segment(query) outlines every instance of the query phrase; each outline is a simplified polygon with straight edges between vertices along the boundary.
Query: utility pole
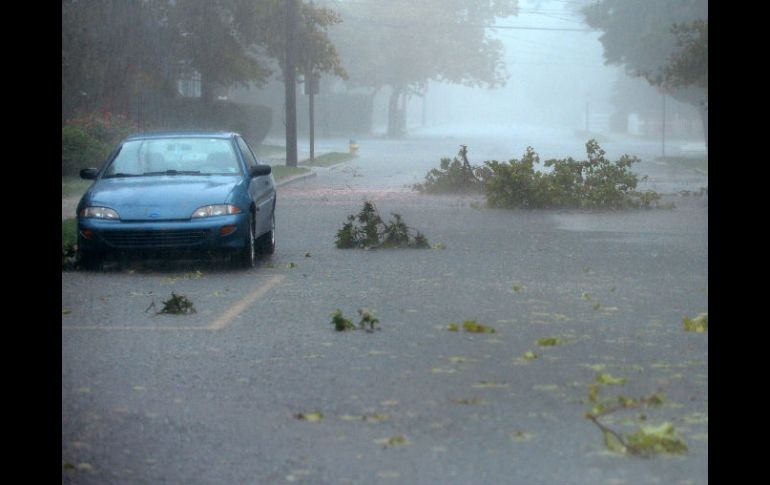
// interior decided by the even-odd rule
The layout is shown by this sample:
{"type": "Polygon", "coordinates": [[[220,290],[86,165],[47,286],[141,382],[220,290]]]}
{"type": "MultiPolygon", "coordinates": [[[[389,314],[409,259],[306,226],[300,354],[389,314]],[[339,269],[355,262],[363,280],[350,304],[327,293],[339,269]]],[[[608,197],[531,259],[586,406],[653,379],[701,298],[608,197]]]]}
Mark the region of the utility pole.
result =
{"type": "Polygon", "coordinates": [[[309,96],[309,131],[310,153],[310,161],[313,162],[314,160],[314,92],[312,86],[313,82],[311,79],[311,88],[309,96]]]}
{"type": "Polygon", "coordinates": [[[292,167],[297,167],[297,130],[296,107],[296,60],[297,14],[297,0],[286,0],[286,23],[285,27],[286,39],[285,66],[284,70],[286,135],[286,165],[292,167]]]}
{"type": "Polygon", "coordinates": [[[314,96],[319,93],[319,75],[315,73],[311,64],[311,66],[307,68],[304,76],[305,78],[305,93],[308,97],[309,103],[309,134],[310,156],[310,162],[314,161],[314,153],[315,131],[314,127],[315,123],[315,119],[314,96]]]}
{"type": "MultiPolygon", "coordinates": [[[[305,92],[309,97],[309,139],[310,163],[314,162],[314,96],[316,93],[316,79],[313,67],[313,63],[314,59],[311,58],[306,68],[305,77],[305,92]]],[[[313,0],[309,2],[312,9],[313,6],[313,0]]]]}

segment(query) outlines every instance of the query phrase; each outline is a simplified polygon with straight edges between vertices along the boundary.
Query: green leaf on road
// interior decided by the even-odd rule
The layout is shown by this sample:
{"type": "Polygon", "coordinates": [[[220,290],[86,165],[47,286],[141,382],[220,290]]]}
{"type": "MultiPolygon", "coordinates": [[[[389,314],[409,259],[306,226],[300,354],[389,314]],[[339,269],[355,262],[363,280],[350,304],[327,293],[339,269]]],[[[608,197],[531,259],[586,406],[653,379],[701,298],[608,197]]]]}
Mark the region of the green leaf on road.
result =
{"type": "Polygon", "coordinates": [[[473,320],[467,320],[463,322],[463,327],[466,332],[477,333],[496,333],[496,330],[492,327],[480,324],[473,320]]]}
{"type": "Polygon", "coordinates": [[[555,337],[549,337],[547,338],[542,338],[537,340],[537,344],[544,347],[551,346],[555,346],[561,343],[560,339],[559,339],[555,337]]]}
{"type": "Polygon", "coordinates": [[[620,378],[614,377],[608,373],[597,373],[596,378],[596,382],[600,384],[609,385],[621,385],[626,383],[626,378],[620,378]]]}
{"type": "Polygon", "coordinates": [[[324,420],[324,415],[320,412],[311,412],[309,413],[299,413],[293,416],[298,420],[312,422],[318,422],[324,420]]]}
{"type": "Polygon", "coordinates": [[[404,435],[398,435],[387,438],[380,439],[374,441],[381,445],[385,448],[392,446],[397,446],[410,444],[408,440],[404,435]]]}
{"type": "Polygon", "coordinates": [[[524,442],[529,441],[534,438],[534,434],[529,433],[522,431],[516,431],[510,435],[513,440],[520,442],[524,442]]]}
{"type": "Polygon", "coordinates": [[[635,453],[666,453],[679,454],[687,451],[687,444],[681,439],[676,436],[675,429],[672,423],[668,422],[664,422],[657,426],[647,426],[641,425],[637,432],[628,436],[628,448],[635,453]]]}
{"type": "Polygon", "coordinates": [[[708,331],[708,313],[702,313],[692,319],[686,316],[683,319],[683,326],[685,331],[694,332],[699,332],[699,333],[708,331]]]}

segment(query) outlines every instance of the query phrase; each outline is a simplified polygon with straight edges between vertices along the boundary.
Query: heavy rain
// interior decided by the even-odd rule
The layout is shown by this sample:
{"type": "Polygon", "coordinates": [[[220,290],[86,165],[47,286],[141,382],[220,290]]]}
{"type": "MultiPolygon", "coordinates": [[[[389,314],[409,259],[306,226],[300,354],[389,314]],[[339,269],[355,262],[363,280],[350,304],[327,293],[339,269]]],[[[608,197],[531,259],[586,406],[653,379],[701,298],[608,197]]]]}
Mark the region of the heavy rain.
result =
{"type": "Polygon", "coordinates": [[[446,484],[708,484],[708,0],[63,0],[62,5],[62,466],[61,483],[84,484],[446,484]]]}

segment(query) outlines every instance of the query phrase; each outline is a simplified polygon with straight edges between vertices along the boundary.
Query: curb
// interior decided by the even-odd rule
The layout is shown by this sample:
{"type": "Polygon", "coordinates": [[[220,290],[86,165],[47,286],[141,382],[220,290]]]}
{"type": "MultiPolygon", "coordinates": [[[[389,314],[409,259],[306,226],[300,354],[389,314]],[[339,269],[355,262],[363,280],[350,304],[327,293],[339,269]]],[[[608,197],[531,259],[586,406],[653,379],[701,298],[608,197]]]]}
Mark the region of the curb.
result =
{"type": "Polygon", "coordinates": [[[308,173],[291,176],[280,180],[275,183],[276,187],[281,187],[297,181],[302,180],[309,178],[315,177],[317,174],[313,171],[308,173]]]}

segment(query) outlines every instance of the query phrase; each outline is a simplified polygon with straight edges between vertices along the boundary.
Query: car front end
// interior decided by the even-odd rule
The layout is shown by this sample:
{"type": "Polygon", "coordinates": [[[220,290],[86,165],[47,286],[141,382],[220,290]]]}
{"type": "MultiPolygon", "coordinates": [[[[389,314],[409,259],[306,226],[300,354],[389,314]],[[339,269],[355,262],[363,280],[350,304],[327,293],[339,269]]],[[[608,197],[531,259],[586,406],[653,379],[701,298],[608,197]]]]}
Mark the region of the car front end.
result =
{"type": "Polygon", "coordinates": [[[167,175],[169,176],[107,178],[99,180],[85,193],[77,209],[78,233],[78,250],[85,259],[101,260],[133,255],[164,258],[169,256],[191,254],[229,254],[243,249],[248,234],[251,214],[242,179],[233,176],[167,175]]]}
{"type": "Polygon", "coordinates": [[[228,253],[242,249],[244,245],[244,236],[249,230],[249,214],[240,210],[236,213],[227,213],[202,217],[194,217],[184,220],[140,221],[124,221],[116,218],[92,217],[85,215],[91,209],[83,209],[84,216],[78,216],[78,247],[80,251],[108,258],[123,254],[135,254],[159,256],[188,253],[228,253]]]}

